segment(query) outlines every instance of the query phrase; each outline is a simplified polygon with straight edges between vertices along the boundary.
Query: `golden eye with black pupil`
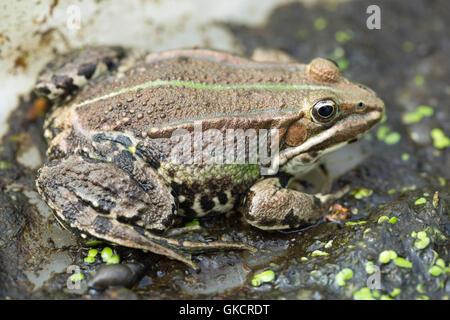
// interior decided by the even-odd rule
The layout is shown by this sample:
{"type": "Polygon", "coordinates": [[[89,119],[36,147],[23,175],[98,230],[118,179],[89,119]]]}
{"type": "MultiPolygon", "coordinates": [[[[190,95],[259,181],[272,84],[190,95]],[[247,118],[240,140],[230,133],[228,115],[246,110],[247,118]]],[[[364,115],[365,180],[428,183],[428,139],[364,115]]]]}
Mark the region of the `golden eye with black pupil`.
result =
{"type": "Polygon", "coordinates": [[[331,99],[325,99],[316,103],[311,109],[311,116],[314,121],[320,123],[326,123],[331,121],[334,119],[338,112],[338,105],[331,99]]]}
{"type": "Polygon", "coordinates": [[[363,111],[366,107],[365,103],[364,102],[360,102],[356,105],[356,109],[359,111],[363,111]]]}

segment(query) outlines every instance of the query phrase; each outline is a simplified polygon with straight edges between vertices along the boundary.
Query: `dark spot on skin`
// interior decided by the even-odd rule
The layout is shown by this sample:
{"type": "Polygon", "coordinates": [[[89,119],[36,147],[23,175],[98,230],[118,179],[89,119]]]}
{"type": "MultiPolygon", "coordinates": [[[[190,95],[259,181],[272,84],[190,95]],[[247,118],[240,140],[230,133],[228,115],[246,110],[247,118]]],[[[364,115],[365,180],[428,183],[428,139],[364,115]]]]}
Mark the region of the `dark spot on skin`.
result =
{"type": "Polygon", "coordinates": [[[170,185],[174,193],[178,195],[179,194],[180,194],[181,189],[181,185],[175,182],[171,182],[171,184],[170,185]]]}
{"type": "Polygon", "coordinates": [[[283,225],[287,225],[291,228],[292,228],[296,227],[299,223],[299,218],[294,215],[294,211],[293,208],[291,208],[281,223],[283,225]]]}
{"type": "Polygon", "coordinates": [[[200,201],[201,207],[204,212],[207,212],[214,208],[215,204],[208,196],[205,195],[201,197],[200,201]]]}
{"type": "Polygon", "coordinates": [[[112,228],[112,224],[109,219],[101,216],[97,216],[94,221],[93,223],[93,227],[96,233],[100,234],[101,235],[107,234],[112,228]]]}
{"type": "Polygon", "coordinates": [[[281,171],[278,177],[280,185],[284,188],[288,185],[289,181],[292,177],[292,175],[288,173],[282,172],[281,171]]]}
{"type": "Polygon", "coordinates": [[[201,188],[199,183],[195,182],[191,184],[190,188],[194,194],[197,194],[201,192],[201,188]]]}
{"type": "Polygon", "coordinates": [[[179,56],[181,57],[177,57],[179,58],[177,59],[179,63],[185,63],[189,62],[189,57],[183,56],[179,56]]]}
{"type": "Polygon", "coordinates": [[[76,204],[76,206],[75,207],[71,205],[69,206],[62,206],[62,214],[63,216],[65,221],[69,224],[71,224],[76,223],[77,219],[78,213],[80,210],[83,210],[83,206],[82,203],[80,208],[80,204],[76,204]]]}
{"type": "Polygon", "coordinates": [[[106,135],[103,133],[98,133],[100,134],[96,134],[92,137],[93,141],[97,142],[101,142],[107,140],[106,135]]]}
{"type": "Polygon", "coordinates": [[[130,217],[121,216],[118,216],[117,219],[118,222],[129,225],[136,225],[139,220],[140,220],[138,215],[130,217]]]}
{"type": "Polygon", "coordinates": [[[96,68],[96,65],[91,63],[88,63],[80,65],[77,75],[82,76],[83,76],[87,79],[90,79],[95,72],[96,68]]]}
{"type": "Polygon", "coordinates": [[[261,226],[265,226],[268,227],[273,226],[277,224],[277,220],[273,219],[263,219],[259,221],[258,222],[257,224],[261,226]]]}
{"type": "Polygon", "coordinates": [[[179,206],[182,211],[183,211],[185,215],[190,217],[194,217],[197,215],[195,211],[192,208],[193,204],[191,201],[187,200],[183,202],[182,201],[179,206]]]}
{"type": "Polygon", "coordinates": [[[57,88],[65,90],[66,94],[67,93],[77,90],[78,88],[79,87],[74,84],[73,83],[73,79],[67,76],[59,76],[55,75],[52,77],[52,81],[56,86],[57,88]]]}
{"type": "Polygon", "coordinates": [[[114,67],[115,65],[112,59],[108,57],[107,57],[103,59],[103,61],[107,67],[110,72],[114,67]]]}
{"type": "Polygon", "coordinates": [[[160,222],[166,228],[170,227],[173,223],[174,218],[176,214],[176,208],[173,204],[172,208],[172,212],[173,214],[168,216],[160,222]]]}
{"type": "Polygon", "coordinates": [[[120,135],[116,137],[117,138],[113,141],[121,144],[127,148],[128,148],[132,146],[132,142],[131,141],[128,137],[121,135],[120,135]]]}
{"type": "Polygon", "coordinates": [[[110,214],[110,212],[116,205],[116,204],[108,199],[101,199],[98,201],[99,207],[98,209],[102,211],[96,210],[100,212],[98,213],[106,214],[110,214]]]}
{"type": "Polygon", "coordinates": [[[94,135],[92,139],[96,142],[110,141],[116,143],[120,144],[127,148],[131,147],[132,145],[132,140],[127,137],[123,135],[118,135],[117,137],[113,138],[114,137],[109,137],[105,134],[104,133],[101,133],[94,135]]]}
{"type": "Polygon", "coordinates": [[[145,161],[153,168],[156,170],[160,167],[160,162],[158,157],[156,151],[151,148],[147,148],[141,143],[139,143],[136,148],[136,153],[135,153],[137,156],[145,161]]]}
{"type": "Polygon", "coordinates": [[[36,91],[41,94],[46,95],[50,94],[52,92],[46,87],[40,87],[36,88],[36,91]]]}
{"type": "Polygon", "coordinates": [[[145,231],[141,228],[137,226],[132,226],[134,231],[135,231],[141,235],[145,236],[145,231]]]}
{"type": "Polygon", "coordinates": [[[218,195],[219,203],[223,205],[224,205],[228,202],[228,198],[226,194],[222,192],[221,191],[218,195]]]}

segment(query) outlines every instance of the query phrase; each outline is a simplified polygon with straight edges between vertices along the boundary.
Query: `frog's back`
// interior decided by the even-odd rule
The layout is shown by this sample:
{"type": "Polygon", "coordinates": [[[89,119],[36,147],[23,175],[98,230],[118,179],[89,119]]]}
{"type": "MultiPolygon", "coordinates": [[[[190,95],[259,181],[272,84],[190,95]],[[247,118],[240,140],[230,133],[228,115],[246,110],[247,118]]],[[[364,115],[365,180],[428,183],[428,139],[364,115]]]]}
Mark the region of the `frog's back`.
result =
{"type": "Polygon", "coordinates": [[[131,131],[138,135],[161,134],[163,128],[178,127],[196,120],[215,120],[215,127],[226,127],[235,126],[244,129],[248,127],[272,128],[280,122],[295,118],[299,113],[298,106],[307,90],[287,90],[286,88],[299,88],[313,85],[304,73],[306,66],[302,64],[279,64],[256,62],[240,57],[214,51],[193,49],[172,51],[147,56],[145,60],[120,76],[106,76],[95,80],[93,84],[84,89],[74,101],[79,118],[85,128],[95,130],[131,131]],[[236,119],[234,124],[230,123],[230,119],[236,119]]]}

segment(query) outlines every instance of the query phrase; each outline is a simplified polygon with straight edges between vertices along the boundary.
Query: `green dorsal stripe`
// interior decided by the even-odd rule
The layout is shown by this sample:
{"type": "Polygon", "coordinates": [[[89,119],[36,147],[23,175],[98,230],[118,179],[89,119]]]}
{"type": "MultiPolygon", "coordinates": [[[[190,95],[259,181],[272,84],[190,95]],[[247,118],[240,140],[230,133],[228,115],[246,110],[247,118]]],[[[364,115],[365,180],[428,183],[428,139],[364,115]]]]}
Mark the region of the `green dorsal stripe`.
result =
{"type": "Polygon", "coordinates": [[[224,85],[222,84],[208,84],[190,81],[172,80],[157,80],[143,83],[132,87],[124,88],[118,91],[112,92],[106,95],[91,99],[75,105],[75,107],[81,106],[117,96],[121,94],[142,89],[153,87],[169,85],[177,87],[182,87],[205,90],[221,90],[244,89],[260,89],[283,90],[327,90],[335,92],[340,92],[341,90],[331,87],[326,86],[308,85],[285,84],[271,83],[261,83],[239,84],[224,85]]]}

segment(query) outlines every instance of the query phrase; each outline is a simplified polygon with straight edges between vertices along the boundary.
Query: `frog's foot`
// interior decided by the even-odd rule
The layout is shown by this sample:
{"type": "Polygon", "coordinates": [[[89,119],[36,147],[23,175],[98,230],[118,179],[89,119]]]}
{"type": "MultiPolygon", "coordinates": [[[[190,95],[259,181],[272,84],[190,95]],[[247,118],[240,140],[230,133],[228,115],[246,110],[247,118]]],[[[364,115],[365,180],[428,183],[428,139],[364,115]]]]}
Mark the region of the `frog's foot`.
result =
{"type": "Polygon", "coordinates": [[[294,228],[313,223],[321,218],[325,211],[320,200],[312,195],[295,190],[289,189],[282,185],[282,181],[277,177],[264,179],[258,182],[251,187],[244,201],[243,209],[244,217],[248,223],[261,229],[268,230],[294,228]]]}
{"type": "Polygon", "coordinates": [[[318,198],[324,207],[328,207],[337,200],[341,198],[351,190],[351,189],[350,185],[347,185],[333,193],[325,194],[316,194],[315,197],[318,198]]]}
{"type": "Polygon", "coordinates": [[[128,247],[146,250],[183,262],[198,271],[198,266],[192,262],[190,252],[223,249],[252,249],[252,247],[237,243],[218,242],[200,243],[166,238],[153,234],[145,229],[150,229],[162,231],[169,227],[176,212],[175,201],[169,189],[165,184],[150,167],[134,167],[132,176],[112,163],[92,160],[76,156],[72,156],[65,159],[50,162],[39,171],[37,186],[39,192],[54,211],[59,221],[72,228],[104,240],[128,247]]]}
{"type": "Polygon", "coordinates": [[[89,80],[93,79],[106,72],[117,68],[119,62],[125,55],[125,51],[118,47],[113,47],[99,46],[97,47],[87,47],[82,50],[77,50],[60,55],[54,58],[41,72],[38,77],[35,89],[37,93],[46,96],[51,100],[71,94],[86,84],[89,80]]]}

